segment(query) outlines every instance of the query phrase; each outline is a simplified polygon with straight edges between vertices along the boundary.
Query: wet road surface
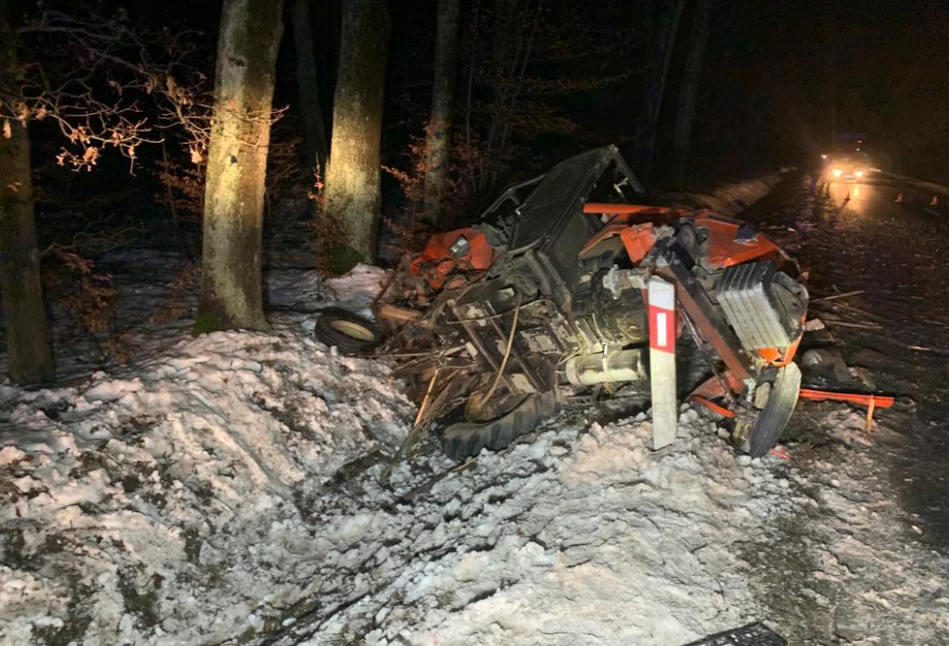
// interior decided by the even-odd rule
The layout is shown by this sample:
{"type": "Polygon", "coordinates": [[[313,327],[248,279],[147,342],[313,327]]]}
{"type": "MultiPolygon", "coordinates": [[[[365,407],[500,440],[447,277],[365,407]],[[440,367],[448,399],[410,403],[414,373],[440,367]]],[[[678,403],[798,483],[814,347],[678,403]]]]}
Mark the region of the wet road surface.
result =
{"type": "MultiPolygon", "coordinates": [[[[877,392],[909,396],[912,405],[877,412],[877,418],[900,433],[900,440],[879,446],[881,468],[887,468],[892,487],[899,493],[904,509],[921,529],[921,537],[944,554],[949,553],[949,377],[949,281],[946,271],[949,249],[949,197],[922,190],[910,180],[881,176],[862,183],[822,182],[807,174],[793,177],[744,216],[788,249],[809,272],[809,287],[813,303],[810,316],[823,319],[828,329],[805,336],[806,347],[824,347],[841,352],[847,365],[845,375],[813,385],[865,391],[875,386],[877,392]],[[826,298],[851,292],[860,292],[843,298],[826,298]],[[934,196],[940,204],[930,205],[934,196]]],[[[799,416],[798,423],[806,423],[806,416],[799,416]]]]}

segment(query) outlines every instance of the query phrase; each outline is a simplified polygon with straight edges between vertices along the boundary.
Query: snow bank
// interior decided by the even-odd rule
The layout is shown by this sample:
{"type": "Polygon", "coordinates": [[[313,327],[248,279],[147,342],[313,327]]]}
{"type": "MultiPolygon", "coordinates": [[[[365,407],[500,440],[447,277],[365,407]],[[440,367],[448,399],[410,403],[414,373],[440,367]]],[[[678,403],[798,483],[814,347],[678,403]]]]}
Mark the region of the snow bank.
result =
{"type": "Polygon", "coordinates": [[[672,646],[754,620],[766,619],[794,643],[944,643],[949,631],[945,582],[949,577],[949,560],[919,544],[878,461],[879,443],[896,441],[883,425],[868,437],[863,412],[833,403],[801,417],[831,439],[821,450],[799,445],[791,462],[735,455],[714,418],[684,406],[676,444],[657,452],[647,449],[652,426],[636,400],[621,396],[598,408],[569,410],[502,453],[486,453],[460,469],[429,443],[415,459],[385,470],[414,416],[414,407],[396,392],[385,363],[342,358],[310,339],[293,334],[222,333],[180,343],[146,360],[133,377],[99,374],[82,386],[36,391],[0,388],[0,495],[0,644],[199,645],[234,643],[292,646],[334,644],[476,646],[565,646],[569,644],[672,646]]]}
{"type": "Polygon", "coordinates": [[[339,552],[353,555],[342,572],[334,562],[319,574],[325,585],[318,603],[283,632],[276,644],[476,645],[643,644],[682,644],[716,630],[760,617],[762,610],[748,586],[747,563],[737,556],[738,546],[752,535],[766,536],[765,524],[786,506],[788,481],[779,474],[784,465],[773,458],[755,461],[737,456],[717,435],[717,424],[686,408],[680,419],[680,439],[672,448],[657,453],[646,449],[652,431],[645,412],[608,425],[586,422],[582,413],[557,420],[502,454],[483,453],[471,468],[457,472],[444,471],[446,464],[433,459],[430,473],[415,472],[405,464],[393,474],[396,492],[380,489],[373,471],[348,483],[351,494],[340,509],[337,502],[321,502],[337,510],[323,525],[339,552]],[[367,530],[341,538],[347,525],[368,515],[367,530]]]}
{"type": "Polygon", "coordinates": [[[737,456],[720,437],[716,423],[685,407],[681,415],[677,443],[657,453],[647,450],[651,427],[645,412],[603,426],[575,411],[501,454],[483,453],[472,467],[452,473],[434,458],[427,474],[403,467],[394,474],[396,492],[378,487],[379,473],[372,470],[348,482],[346,500],[324,499],[316,507],[329,515],[320,531],[347,560],[330,562],[320,571],[321,595],[292,624],[278,631],[269,642],[283,646],[337,644],[476,646],[565,646],[571,644],[672,646],[762,618],[795,643],[910,644],[945,643],[949,630],[945,584],[949,560],[906,538],[907,524],[873,450],[875,440],[893,433],[881,427],[868,438],[862,413],[834,403],[810,417],[834,442],[809,458],[805,448],[793,462],[737,456]],[[354,522],[365,530],[351,533],[354,522]]]}
{"type": "Polygon", "coordinates": [[[354,457],[397,447],[414,415],[413,407],[389,382],[386,364],[338,357],[317,342],[291,334],[219,333],[177,344],[126,379],[98,373],[84,386],[31,392],[4,387],[0,437],[0,487],[5,503],[0,509],[0,642],[7,644],[47,643],[128,644],[205,644],[269,629],[281,622],[289,606],[312,595],[322,583],[315,573],[327,557],[313,546],[317,524],[306,518],[305,500],[354,457]]]}
{"type": "Polygon", "coordinates": [[[776,185],[783,181],[792,168],[785,168],[778,171],[766,173],[751,179],[723,183],[712,191],[688,193],[667,193],[662,196],[663,202],[673,207],[693,209],[707,209],[723,215],[735,216],[772,191],[776,185]]]}

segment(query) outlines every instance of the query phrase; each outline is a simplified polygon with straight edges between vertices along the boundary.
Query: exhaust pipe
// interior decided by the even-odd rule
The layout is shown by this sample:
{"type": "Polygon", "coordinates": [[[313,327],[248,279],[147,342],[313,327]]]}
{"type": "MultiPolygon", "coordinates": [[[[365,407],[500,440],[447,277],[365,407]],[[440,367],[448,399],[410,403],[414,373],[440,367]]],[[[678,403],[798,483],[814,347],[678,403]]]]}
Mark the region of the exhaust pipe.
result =
{"type": "Polygon", "coordinates": [[[634,349],[595,354],[583,355],[569,359],[565,365],[565,375],[568,382],[576,386],[585,386],[606,383],[644,381],[648,379],[644,350],[634,349]]]}

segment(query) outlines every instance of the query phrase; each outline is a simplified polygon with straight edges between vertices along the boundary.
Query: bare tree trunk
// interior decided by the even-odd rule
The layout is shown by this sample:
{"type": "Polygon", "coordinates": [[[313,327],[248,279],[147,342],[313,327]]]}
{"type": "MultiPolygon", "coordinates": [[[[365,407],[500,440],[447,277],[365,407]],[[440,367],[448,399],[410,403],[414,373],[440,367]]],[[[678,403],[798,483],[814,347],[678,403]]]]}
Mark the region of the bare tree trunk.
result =
{"type": "Polygon", "coordinates": [[[208,156],[203,229],[203,284],[197,319],[194,329],[195,334],[224,329],[267,329],[267,323],[263,313],[261,278],[263,211],[277,51],[282,34],[281,3],[270,0],[224,0],[216,68],[214,113],[208,156]]]}
{"type": "Polygon", "coordinates": [[[696,98],[703,65],[704,56],[710,30],[710,21],[714,0],[697,0],[690,37],[690,44],[679,94],[678,106],[673,137],[673,180],[680,185],[684,179],[688,163],[690,143],[696,108],[696,98]]]}
{"type": "Polygon", "coordinates": [[[315,16],[315,32],[317,36],[316,46],[319,50],[318,61],[318,76],[324,117],[324,125],[327,141],[331,139],[332,113],[333,109],[332,100],[335,95],[335,89],[338,70],[338,59],[340,47],[341,25],[341,0],[316,0],[315,4],[310,6],[315,16]]]}
{"type": "Polygon", "coordinates": [[[672,55],[679,22],[686,0],[660,0],[661,4],[654,30],[650,64],[645,76],[640,110],[637,118],[636,135],[633,153],[633,166],[643,180],[648,180],[651,171],[657,130],[665,84],[672,55]]]}
{"type": "MultiPolygon", "coordinates": [[[[42,296],[39,255],[36,242],[29,142],[27,127],[13,120],[9,125],[9,137],[0,133],[0,278],[9,374],[13,383],[26,384],[52,380],[55,375],[42,296]]],[[[0,0],[0,76],[15,79],[19,73],[14,36],[8,21],[6,0],[0,0]]]]}
{"type": "Polygon", "coordinates": [[[52,380],[55,376],[49,340],[41,287],[40,259],[36,241],[28,133],[26,126],[13,122],[10,139],[0,136],[0,224],[0,292],[2,296],[9,374],[13,383],[26,384],[52,380]]]}
{"type": "Polygon", "coordinates": [[[314,32],[310,9],[310,0],[292,0],[292,12],[291,19],[293,28],[296,59],[296,69],[306,148],[307,168],[318,166],[323,170],[327,157],[327,146],[321,107],[317,65],[314,43],[314,32]]]}
{"type": "Polygon", "coordinates": [[[338,76],[335,93],[331,149],[325,184],[325,214],[335,222],[344,236],[346,244],[364,261],[371,262],[375,259],[378,223],[381,206],[380,155],[386,57],[389,32],[387,0],[344,0],[338,76]]]}
{"type": "Polygon", "coordinates": [[[453,103],[456,75],[456,65],[460,11],[460,0],[439,0],[438,5],[436,42],[434,69],[434,85],[430,120],[427,132],[423,217],[431,223],[437,222],[442,213],[442,199],[445,191],[450,165],[451,134],[453,123],[453,103]]]}

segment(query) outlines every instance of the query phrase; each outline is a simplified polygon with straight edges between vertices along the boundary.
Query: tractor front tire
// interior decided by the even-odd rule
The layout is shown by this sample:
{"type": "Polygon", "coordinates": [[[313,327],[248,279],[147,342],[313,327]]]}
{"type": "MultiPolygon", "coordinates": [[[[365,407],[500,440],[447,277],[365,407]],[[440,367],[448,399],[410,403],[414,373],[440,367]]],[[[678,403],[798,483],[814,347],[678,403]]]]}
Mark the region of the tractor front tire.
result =
{"type": "Polygon", "coordinates": [[[383,335],[379,327],[369,319],[338,307],[332,307],[323,310],[317,319],[314,330],[314,336],[319,340],[329,346],[336,346],[341,354],[357,356],[368,353],[381,343],[383,335]]]}
{"type": "Polygon", "coordinates": [[[801,383],[801,372],[796,363],[791,363],[779,369],[762,410],[758,414],[750,431],[747,450],[751,457],[764,457],[778,440],[789,422],[798,400],[801,383]]]}

